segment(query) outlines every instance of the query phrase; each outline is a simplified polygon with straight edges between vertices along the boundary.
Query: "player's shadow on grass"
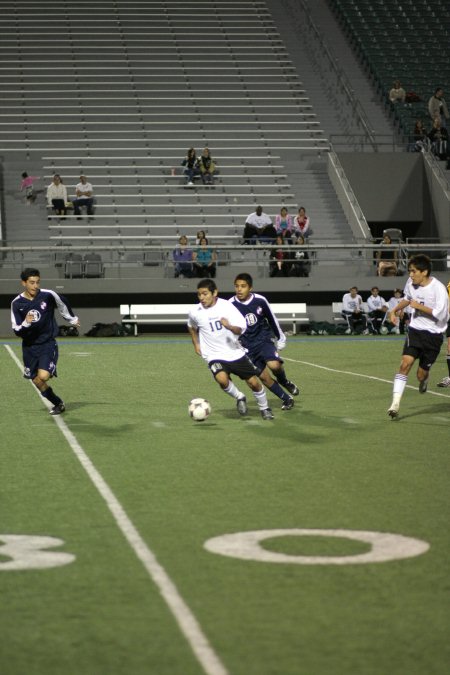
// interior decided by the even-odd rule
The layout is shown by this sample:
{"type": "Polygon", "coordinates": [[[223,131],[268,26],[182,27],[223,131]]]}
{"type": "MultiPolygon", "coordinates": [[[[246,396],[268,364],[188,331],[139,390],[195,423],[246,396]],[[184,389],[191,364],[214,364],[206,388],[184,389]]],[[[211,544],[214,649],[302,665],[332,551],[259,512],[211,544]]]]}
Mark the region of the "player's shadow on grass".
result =
{"type": "Polygon", "coordinates": [[[421,421],[425,417],[427,422],[432,425],[435,426],[440,423],[430,417],[431,415],[442,414],[446,414],[449,418],[450,422],[450,401],[446,403],[437,403],[434,405],[425,408],[421,407],[407,413],[403,413],[400,409],[399,420],[408,419],[421,418],[421,421]]]}

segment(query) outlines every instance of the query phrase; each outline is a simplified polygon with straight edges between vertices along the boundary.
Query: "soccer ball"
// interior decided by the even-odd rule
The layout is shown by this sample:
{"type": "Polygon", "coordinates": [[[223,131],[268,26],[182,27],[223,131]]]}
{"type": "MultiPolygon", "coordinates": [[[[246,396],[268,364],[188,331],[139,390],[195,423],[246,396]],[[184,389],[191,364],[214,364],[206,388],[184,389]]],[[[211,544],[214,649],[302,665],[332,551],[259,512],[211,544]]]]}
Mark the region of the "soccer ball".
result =
{"type": "Polygon", "coordinates": [[[211,407],[208,401],[202,398],[195,398],[190,401],[189,407],[189,413],[190,417],[196,421],[200,422],[205,420],[209,416],[211,412],[211,407]]]}
{"type": "Polygon", "coordinates": [[[389,332],[387,327],[383,325],[382,327],[381,325],[380,332],[383,335],[389,334],[387,333],[389,332]]]}

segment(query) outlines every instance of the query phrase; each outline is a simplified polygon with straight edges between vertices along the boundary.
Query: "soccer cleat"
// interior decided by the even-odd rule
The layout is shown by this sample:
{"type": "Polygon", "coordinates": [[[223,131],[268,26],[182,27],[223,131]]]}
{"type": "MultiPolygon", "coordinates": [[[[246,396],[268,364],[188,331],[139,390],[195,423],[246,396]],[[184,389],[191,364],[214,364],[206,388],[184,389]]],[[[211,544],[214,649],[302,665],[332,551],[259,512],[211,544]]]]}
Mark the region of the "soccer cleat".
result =
{"type": "Polygon", "coordinates": [[[284,386],[284,388],[288,390],[290,394],[294,396],[298,396],[300,392],[298,387],[292,382],[288,380],[284,386]]]}
{"type": "Polygon", "coordinates": [[[289,410],[293,408],[294,406],[294,399],[290,397],[289,397],[287,401],[284,401],[282,406],[281,407],[282,410],[289,410]]]}
{"type": "Polygon", "coordinates": [[[445,377],[436,385],[439,387],[450,387],[450,376],[449,377],[445,377]]]}
{"type": "Polygon", "coordinates": [[[248,411],[246,399],[246,397],[245,396],[240,399],[237,400],[237,409],[240,415],[246,415],[248,411]]]}
{"type": "Polygon", "coordinates": [[[393,403],[390,407],[388,411],[388,415],[393,419],[397,418],[399,413],[399,404],[395,404],[393,403]]]}
{"type": "Polygon", "coordinates": [[[50,410],[50,414],[53,415],[57,415],[62,414],[65,410],[65,406],[63,402],[61,401],[60,403],[56,405],[50,410]]]}
{"type": "Polygon", "coordinates": [[[367,335],[371,332],[367,329],[364,329],[362,333],[363,335],[367,335]]]}
{"type": "Polygon", "coordinates": [[[351,335],[352,333],[352,332],[351,328],[347,328],[349,329],[346,329],[345,334],[347,335],[351,335]]]}
{"type": "Polygon", "coordinates": [[[425,380],[420,381],[419,386],[419,392],[422,394],[426,393],[428,385],[428,378],[429,380],[428,376],[425,380]]]}
{"type": "Polygon", "coordinates": [[[270,408],[266,408],[261,410],[261,415],[264,421],[265,420],[273,420],[274,418],[274,416],[271,409],[270,408]]]}

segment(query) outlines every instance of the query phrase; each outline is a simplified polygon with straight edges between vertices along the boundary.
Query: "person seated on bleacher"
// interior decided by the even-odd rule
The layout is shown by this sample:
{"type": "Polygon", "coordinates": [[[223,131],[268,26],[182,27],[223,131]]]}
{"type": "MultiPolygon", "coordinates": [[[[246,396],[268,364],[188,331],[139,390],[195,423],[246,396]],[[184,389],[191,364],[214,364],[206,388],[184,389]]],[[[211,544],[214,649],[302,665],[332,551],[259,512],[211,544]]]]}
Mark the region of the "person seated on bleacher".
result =
{"type": "Polygon", "coordinates": [[[389,99],[392,104],[404,103],[405,101],[406,93],[399,80],[395,80],[389,94],[389,99]]]}
{"type": "Polygon", "coordinates": [[[269,273],[269,277],[281,276],[288,276],[291,265],[291,261],[290,252],[283,248],[282,248],[286,243],[281,234],[276,237],[275,245],[270,252],[269,273]]]}
{"type": "Polygon", "coordinates": [[[441,120],[439,116],[436,116],[434,120],[432,128],[428,135],[431,145],[431,152],[441,160],[445,160],[449,157],[448,147],[449,135],[447,129],[441,125],[441,120]]]}
{"type": "Polygon", "coordinates": [[[255,212],[251,213],[247,218],[245,224],[243,236],[243,244],[272,243],[276,240],[276,232],[271,219],[267,214],[263,212],[262,206],[258,205],[255,212]]]}
{"type": "Polygon", "coordinates": [[[93,210],[94,199],[93,194],[93,187],[84,174],[80,174],[80,182],[76,185],[75,190],[76,197],[72,200],[75,214],[79,220],[81,217],[81,207],[86,207],[87,216],[92,216],[94,211],[93,210]]]}
{"type": "Polygon", "coordinates": [[[198,160],[198,168],[204,185],[212,185],[214,181],[214,175],[216,170],[216,166],[211,156],[209,148],[205,147],[203,150],[201,155],[198,160]]]}
{"type": "Polygon", "coordinates": [[[192,147],[188,149],[186,156],[181,164],[184,168],[184,173],[186,180],[186,185],[190,187],[194,187],[194,180],[199,174],[198,160],[197,158],[195,149],[192,147]]]}
{"type": "Polygon", "coordinates": [[[359,333],[361,328],[364,335],[369,333],[367,326],[367,318],[363,310],[363,304],[362,297],[358,294],[358,290],[356,286],[350,288],[349,292],[344,295],[342,301],[342,316],[346,319],[348,326],[345,334],[352,334],[359,333]]]}
{"type": "Polygon", "coordinates": [[[174,263],[174,276],[177,277],[181,276],[189,278],[195,276],[193,265],[193,251],[189,247],[187,237],[183,235],[179,238],[177,246],[172,252],[172,256],[174,263]]]}
{"type": "Polygon", "coordinates": [[[298,209],[298,214],[294,220],[294,232],[297,237],[300,235],[306,240],[312,233],[310,226],[310,218],[306,214],[305,208],[303,206],[298,209]]]}
{"type": "MultiPolygon", "coordinates": [[[[386,313],[388,310],[388,305],[383,297],[379,295],[379,288],[375,285],[371,290],[371,295],[368,297],[367,302],[368,314],[373,334],[380,334],[382,326],[386,317],[386,313]]],[[[388,330],[383,329],[385,333],[388,330]]]]}
{"type": "Polygon", "coordinates": [[[193,262],[196,275],[200,278],[215,278],[216,274],[216,268],[217,254],[213,249],[209,247],[207,238],[203,237],[200,243],[200,245],[193,254],[193,262]]]}
{"type": "MultiPolygon", "coordinates": [[[[377,267],[377,276],[396,276],[398,271],[398,256],[396,250],[391,250],[381,249],[376,253],[377,267]]],[[[392,240],[388,234],[384,234],[381,246],[385,246],[392,245],[392,240]]]]}
{"type": "Polygon", "coordinates": [[[292,241],[294,226],[292,218],[289,214],[287,209],[284,205],[280,210],[280,214],[277,214],[275,220],[275,228],[276,234],[281,236],[290,243],[292,243],[292,241]]]}
{"type": "Polygon", "coordinates": [[[54,174],[52,182],[47,188],[47,192],[46,194],[48,207],[53,209],[56,215],[66,216],[67,212],[67,207],[68,203],[67,190],[59,174],[54,174]]]}
{"type": "Polygon", "coordinates": [[[310,272],[311,264],[309,257],[308,251],[302,248],[305,243],[305,238],[300,234],[294,242],[294,247],[301,247],[293,250],[290,256],[292,263],[290,272],[293,276],[300,277],[308,277],[310,272]]]}
{"type": "Polygon", "coordinates": [[[430,141],[428,137],[428,132],[424,125],[423,121],[421,119],[417,119],[415,124],[411,141],[408,147],[408,152],[424,152],[430,148],[430,141]]]}

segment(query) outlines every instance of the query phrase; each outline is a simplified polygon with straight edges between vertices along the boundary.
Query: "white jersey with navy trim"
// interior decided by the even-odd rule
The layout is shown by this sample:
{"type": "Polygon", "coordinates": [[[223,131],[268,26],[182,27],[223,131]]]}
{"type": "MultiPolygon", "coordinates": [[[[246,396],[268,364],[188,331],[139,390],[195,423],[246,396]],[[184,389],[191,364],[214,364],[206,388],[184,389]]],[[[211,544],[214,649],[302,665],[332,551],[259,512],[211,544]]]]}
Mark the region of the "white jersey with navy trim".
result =
{"type": "Polygon", "coordinates": [[[188,316],[188,327],[198,330],[201,353],[202,357],[208,362],[215,359],[227,361],[235,361],[247,355],[239,341],[239,336],[222,326],[220,319],[224,318],[228,320],[231,325],[241,328],[243,333],[246,329],[246,323],[244,318],[236,308],[229,302],[221,298],[217,298],[216,302],[212,307],[204,308],[200,303],[191,309],[188,316]]]}
{"type": "Polygon", "coordinates": [[[382,310],[384,306],[387,307],[387,303],[383,297],[379,295],[378,296],[370,295],[367,300],[367,307],[370,312],[382,310]]]}
{"type": "Polygon", "coordinates": [[[442,333],[446,331],[449,314],[447,289],[440,281],[431,276],[430,283],[425,286],[417,286],[413,284],[411,279],[407,280],[404,290],[404,297],[408,300],[413,300],[433,310],[432,316],[417,309],[411,309],[410,327],[419,330],[425,330],[432,333],[442,333]]]}
{"type": "Polygon", "coordinates": [[[362,297],[358,294],[354,297],[352,297],[351,293],[345,293],[342,300],[343,305],[341,310],[345,312],[350,312],[352,313],[358,310],[362,310],[362,297]]]}

